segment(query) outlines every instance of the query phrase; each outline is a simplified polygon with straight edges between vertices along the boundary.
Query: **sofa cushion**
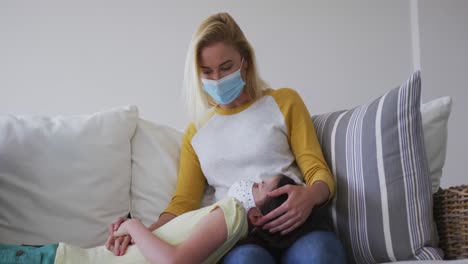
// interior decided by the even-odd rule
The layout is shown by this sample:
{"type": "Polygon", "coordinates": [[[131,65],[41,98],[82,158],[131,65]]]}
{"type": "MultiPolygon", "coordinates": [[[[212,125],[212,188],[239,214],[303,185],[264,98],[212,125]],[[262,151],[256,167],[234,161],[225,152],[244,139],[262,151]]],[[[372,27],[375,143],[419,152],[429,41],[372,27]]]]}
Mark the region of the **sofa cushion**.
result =
{"type": "Polygon", "coordinates": [[[437,192],[440,186],[440,182],[442,175],[442,171],[445,161],[447,145],[448,124],[448,120],[451,112],[452,100],[450,97],[442,97],[426,103],[421,106],[422,123],[424,135],[424,141],[426,148],[427,157],[431,176],[432,190],[433,193],[437,192]]]}
{"type": "Polygon", "coordinates": [[[132,141],[132,172],[131,195],[131,213],[132,217],[138,218],[147,226],[155,222],[164,209],[168,206],[174,192],[177,179],[181,141],[183,136],[182,132],[168,126],[160,125],[150,121],[139,119],[136,131],[132,141]]]}
{"type": "Polygon", "coordinates": [[[16,115],[0,115],[0,209],[0,243],[39,245],[62,241],[83,247],[102,245],[107,237],[107,225],[129,212],[130,208],[131,147],[130,140],[135,130],[138,113],[136,106],[127,106],[89,115],[63,116],[16,115]]]}
{"type": "Polygon", "coordinates": [[[420,108],[420,74],[416,71],[405,83],[373,101],[350,110],[324,114],[312,117],[326,159],[336,178],[336,194],[331,205],[331,209],[336,231],[345,245],[350,263],[375,263],[413,259],[442,259],[442,251],[436,247],[436,237],[432,232],[434,224],[432,218],[432,201],[430,177],[423,138],[420,108]]]}

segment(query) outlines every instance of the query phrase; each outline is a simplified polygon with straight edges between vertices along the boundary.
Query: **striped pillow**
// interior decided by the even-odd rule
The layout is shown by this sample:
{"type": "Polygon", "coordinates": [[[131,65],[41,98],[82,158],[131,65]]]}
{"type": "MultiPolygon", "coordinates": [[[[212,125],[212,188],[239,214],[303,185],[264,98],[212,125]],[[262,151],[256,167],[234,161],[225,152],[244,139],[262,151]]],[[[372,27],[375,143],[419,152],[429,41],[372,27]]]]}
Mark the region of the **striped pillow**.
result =
{"type": "Polygon", "coordinates": [[[331,212],[336,231],[345,245],[350,263],[375,263],[414,259],[425,260],[442,258],[443,253],[436,245],[436,236],[433,231],[431,185],[423,138],[420,109],[420,72],[416,71],[405,83],[372,102],[347,111],[342,111],[313,116],[314,125],[325,157],[335,176],[336,184],[336,195],[332,201],[331,212]]]}

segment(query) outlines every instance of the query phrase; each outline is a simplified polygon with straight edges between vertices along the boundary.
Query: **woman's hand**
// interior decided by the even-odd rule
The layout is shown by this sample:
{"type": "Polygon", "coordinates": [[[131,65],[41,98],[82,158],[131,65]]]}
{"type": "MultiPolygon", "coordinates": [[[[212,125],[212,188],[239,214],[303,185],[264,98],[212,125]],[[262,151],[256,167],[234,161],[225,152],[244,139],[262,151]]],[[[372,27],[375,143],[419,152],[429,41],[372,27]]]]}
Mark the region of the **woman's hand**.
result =
{"type": "Polygon", "coordinates": [[[133,244],[134,242],[130,235],[127,235],[118,237],[114,236],[114,232],[118,230],[122,223],[123,223],[130,219],[119,217],[118,220],[108,226],[108,238],[105,244],[106,248],[111,251],[113,250],[114,254],[117,256],[124,255],[129,244],[133,244]]]}
{"type": "Polygon", "coordinates": [[[322,203],[328,199],[329,193],[328,185],[321,181],[317,181],[311,186],[301,186],[287,185],[272,191],[267,195],[275,197],[284,194],[288,194],[288,198],[282,205],[260,219],[259,225],[265,224],[262,229],[269,229],[271,233],[280,232],[284,235],[289,233],[304,223],[312,211],[313,207],[322,203]]]}

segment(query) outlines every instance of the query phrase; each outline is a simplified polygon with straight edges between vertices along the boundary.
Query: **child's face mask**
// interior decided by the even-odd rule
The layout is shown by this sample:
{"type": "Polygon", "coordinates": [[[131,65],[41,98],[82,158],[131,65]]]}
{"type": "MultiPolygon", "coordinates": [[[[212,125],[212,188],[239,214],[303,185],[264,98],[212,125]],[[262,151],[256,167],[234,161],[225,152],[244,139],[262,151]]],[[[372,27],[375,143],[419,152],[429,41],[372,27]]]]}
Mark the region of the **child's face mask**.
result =
{"type": "Polygon", "coordinates": [[[253,186],[255,182],[251,181],[246,181],[242,180],[235,183],[230,187],[228,192],[228,196],[235,198],[242,203],[242,204],[246,211],[247,212],[252,208],[256,207],[254,198],[253,193],[253,186]]]}

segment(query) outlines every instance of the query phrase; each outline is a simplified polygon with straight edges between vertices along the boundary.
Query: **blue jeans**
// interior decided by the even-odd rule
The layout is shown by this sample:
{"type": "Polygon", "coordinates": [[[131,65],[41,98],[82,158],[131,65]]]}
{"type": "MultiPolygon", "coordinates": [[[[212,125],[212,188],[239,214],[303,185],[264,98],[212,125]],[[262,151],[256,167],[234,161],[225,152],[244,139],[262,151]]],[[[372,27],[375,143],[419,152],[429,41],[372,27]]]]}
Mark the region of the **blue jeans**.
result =
{"type": "MultiPolygon", "coordinates": [[[[325,231],[313,231],[303,236],[295,242],[291,247],[286,250],[281,257],[281,263],[311,263],[315,264],[320,263],[334,263],[338,264],[342,263],[346,263],[346,257],[344,249],[340,241],[333,232],[325,231]]],[[[257,245],[251,244],[246,244],[233,248],[224,258],[224,264],[271,263],[275,263],[274,257],[265,249],[257,245]]]]}

